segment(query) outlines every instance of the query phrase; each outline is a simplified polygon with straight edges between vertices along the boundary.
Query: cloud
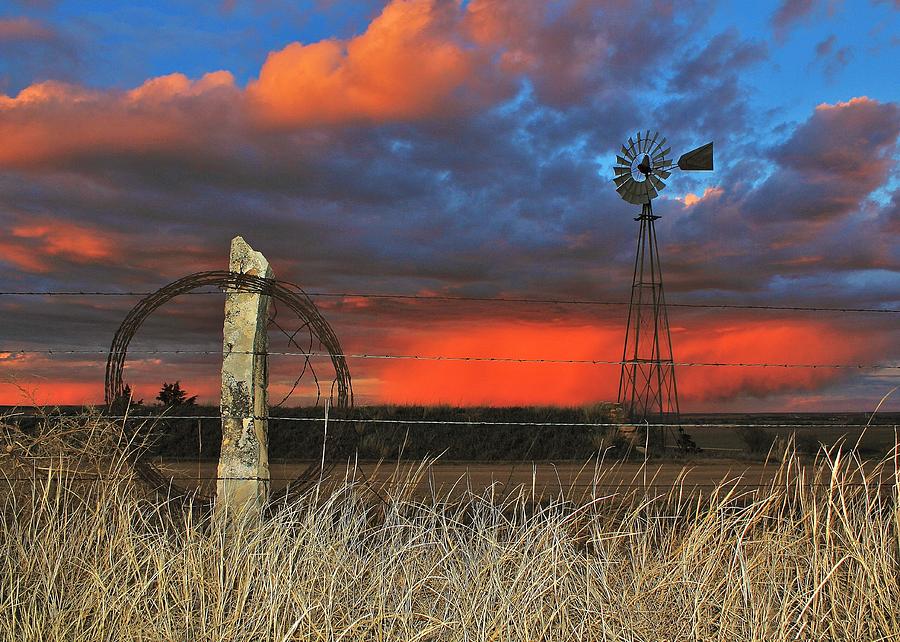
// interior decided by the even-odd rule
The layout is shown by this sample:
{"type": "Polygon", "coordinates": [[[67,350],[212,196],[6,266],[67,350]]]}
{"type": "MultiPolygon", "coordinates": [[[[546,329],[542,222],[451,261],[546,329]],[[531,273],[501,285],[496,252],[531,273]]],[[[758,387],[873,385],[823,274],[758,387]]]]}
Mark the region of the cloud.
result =
{"type": "Polygon", "coordinates": [[[21,382],[0,381],[0,404],[13,406],[45,405],[52,407],[67,405],[94,405],[103,402],[98,397],[98,384],[94,382],[88,382],[80,380],[67,380],[54,377],[53,379],[41,380],[30,379],[29,381],[21,382]]]}
{"type": "Polygon", "coordinates": [[[198,271],[219,266],[221,253],[210,249],[200,235],[182,233],[176,244],[169,235],[142,229],[139,219],[132,230],[114,223],[106,226],[92,222],[70,220],[63,216],[37,212],[0,210],[6,234],[0,241],[0,262],[21,272],[19,279],[26,274],[58,278],[73,278],[95,283],[108,283],[116,279],[141,279],[150,277],[155,284],[169,276],[181,276],[186,271],[198,271]]]}
{"type": "Polygon", "coordinates": [[[295,42],[268,56],[260,71],[259,78],[248,85],[249,98],[264,121],[281,125],[332,123],[358,120],[372,122],[413,119],[458,111],[473,96],[469,86],[477,81],[476,74],[487,62],[478,51],[468,47],[457,37],[460,12],[453,3],[434,0],[406,0],[389,3],[363,34],[345,41],[333,39],[305,45],[295,42]]]}
{"type": "Polygon", "coordinates": [[[837,39],[835,34],[831,34],[825,39],[816,44],[815,49],[816,56],[822,57],[826,56],[832,52],[837,39]]]}
{"type": "Polygon", "coordinates": [[[735,27],[712,37],[704,48],[680,67],[669,83],[673,90],[682,92],[694,89],[701,85],[713,82],[725,76],[732,76],[747,67],[765,59],[767,55],[767,49],[762,43],[741,39],[739,32],[735,27]]]}
{"type": "MultiPolygon", "coordinates": [[[[715,362],[811,364],[834,363],[877,363],[887,342],[885,337],[873,337],[863,328],[849,328],[825,321],[794,319],[775,319],[759,321],[742,319],[721,325],[695,326],[672,335],[677,360],[715,362]]],[[[793,392],[817,390],[848,377],[848,372],[838,369],[824,368],[687,367],[679,370],[679,391],[686,404],[713,402],[739,398],[759,398],[793,392]]]]}
{"type": "Polygon", "coordinates": [[[738,29],[731,28],[713,37],[699,50],[687,51],[685,61],[676,67],[666,82],[667,91],[665,100],[653,109],[654,121],[671,136],[670,141],[677,148],[695,144],[698,137],[704,141],[717,140],[719,150],[746,146],[749,138],[745,134],[752,125],[748,109],[749,93],[743,82],[743,75],[746,70],[767,59],[768,51],[763,43],[742,38],[738,29]]]}
{"type": "Polygon", "coordinates": [[[702,195],[699,196],[693,193],[688,193],[681,199],[687,209],[688,208],[705,201],[708,199],[715,199],[719,198],[724,194],[724,190],[720,187],[707,187],[702,195]]]}
{"type": "MultiPolygon", "coordinates": [[[[227,71],[211,72],[194,81],[179,73],[148,79],[142,86],[128,91],[88,89],[74,84],[52,81],[33,83],[13,97],[0,95],[0,133],[8,144],[0,153],[0,167],[75,166],[84,169],[98,160],[122,170],[129,169],[128,159],[153,159],[153,154],[166,154],[165,162],[187,165],[197,160],[198,170],[180,166],[173,176],[220,175],[230,182],[261,181],[263,175],[297,181],[296,163],[282,163],[281,148],[342,144],[342,135],[369,135],[363,128],[392,124],[452,122],[455,127],[511,100],[526,77],[537,99],[528,116],[535,117],[542,102],[567,109],[565,119],[556,118],[557,137],[595,136],[600,126],[612,133],[632,117],[633,105],[620,79],[625,75],[644,77],[662,51],[652,50],[645,56],[630,56],[630,31],[670,38],[689,32],[693,14],[666,27],[658,19],[659,6],[650,14],[586,0],[566,3],[550,12],[541,2],[473,2],[463,8],[451,2],[432,0],[394,0],[357,36],[345,40],[328,39],[306,45],[295,42],[269,54],[257,77],[242,90],[227,71]],[[267,130],[272,126],[299,134],[287,140],[267,130]],[[336,124],[356,126],[354,132],[335,132],[336,124]]],[[[322,153],[314,149],[315,164],[321,163],[322,153]]]]}
{"type": "Polygon", "coordinates": [[[884,183],[894,162],[892,157],[900,134],[900,109],[895,103],[882,103],[862,96],[845,102],[818,105],[809,119],[794,130],[790,138],[771,152],[778,168],[749,201],[749,208],[759,222],[791,221],[817,225],[852,213],[861,206],[863,199],[884,183]]]}
{"type": "Polygon", "coordinates": [[[885,226],[889,234],[893,236],[900,236],[900,189],[893,192],[889,203],[882,216],[885,226]]]}
{"type": "Polygon", "coordinates": [[[50,272],[54,267],[54,261],[85,264],[112,264],[124,258],[119,250],[120,245],[107,234],[97,228],[74,224],[63,220],[44,218],[23,223],[13,224],[5,240],[0,241],[0,262],[5,262],[27,272],[40,273],[50,272]]]}
{"type": "Polygon", "coordinates": [[[798,23],[809,19],[812,14],[824,7],[828,16],[832,16],[843,0],[782,0],[780,5],[770,18],[770,23],[777,41],[783,43],[791,31],[798,23]]]}
{"type": "Polygon", "coordinates": [[[773,29],[778,40],[783,41],[787,36],[788,31],[798,22],[810,14],[815,7],[817,0],[783,0],[781,4],[771,17],[770,22],[773,29]]]}
{"type": "Polygon", "coordinates": [[[850,47],[835,48],[837,40],[836,35],[832,34],[815,45],[815,51],[817,62],[821,63],[824,69],[826,76],[832,77],[849,63],[852,57],[852,52],[850,47]]]}
{"type": "Polygon", "coordinates": [[[0,91],[21,87],[38,81],[73,78],[80,64],[78,50],[73,41],[55,28],[43,22],[27,17],[0,18],[0,91]]]}
{"type": "MultiPolygon", "coordinates": [[[[464,405],[509,405],[544,404],[575,405],[594,400],[607,400],[614,396],[618,373],[614,367],[600,368],[605,376],[598,376],[598,366],[544,363],[505,363],[450,361],[413,361],[399,360],[386,363],[379,370],[380,398],[401,403],[446,403],[464,405]]],[[[401,349],[406,354],[461,356],[579,359],[604,358],[621,351],[620,331],[608,328],[499,321],[492,323],[481,319],[476,325],[442,326],[410,334],[401,349]]]]}
{"type": "Polygon", "coordinates": [[[465,19],[466,32],[475,44],[491,52],[498,68],[506,74],[527,79],[539,101],[555,108],[566,109],[600,97],[608,101],[623,100],[623,94],[653,85],[656,71],[666,64],[666,48],[640,45],[631,35],[641,34],[640,43],[684,41],[701,22],[704,10],[699,6],[682,6],[677,19],[671,3],[663,2],[608,3],[597,0],[566,0],[555,4],[533,0],[473,0],[468,4],[465,19]]]}
{"type": "Polygon", "coordinates": [[[474,41],[486,49],[493,51],[499,68],[509,75],[528,77],[533,84],[539,100],[555,106],[569,105],[585,98],[605,78],[609,78],[609,68],[604,65],[615,54],[616,42],[608,37],[606,25],[597,19],[593,12],[596,3],[584,2],[563,3],[563,10],[551,10],[544,3],[475,0],[469,4],[466,19],[466,28],[474,41]]]}
{"type": "Polygon", "coordinates": [[[103,92],[54,81],[47,81],[30,86],[12,98],[0,95],[0,136],[5,143],[0,153],[0,166],[21,168],[62,165],[99,154],[144,154],[159,150],[203,149],[215,138],[216,128],[226,120],[231,101],[236,97],[231,75],[226,72],[212,72],[193,82],[179,73],[149,80],[140,87],[128,92],[103,92]]]}
{"type": "MultiPolygon", "coordinates": [[[[742,292],[741,296],[772,300],[792,292],[808,301],[856,300],[859,307],[890,301],[895,298],[876,271],[900,269],[895,233],[891,231],[887,209],[880,206],[880,190],[890,183],[900,126],[900,107],[862,97],[816,107],[806,120],[788,129],[783,142],[768,150],[742,151],[763,160],[747,160],[736,166],[718,162],[714,176],[718,190],[704,192],[705,199],[687,195],[682,201],[690,207],[672,208],[674,200],[660,198],[655,207],[663,217],[658,226],[669,287],[677,291],[742,292]],[[866,291],[859,288],[865,274],[873,274],[866,291]]],[[[737,153],[730,144],[723,146],[731,156],[737,153]]],[[[716,139],[717,153],[724,148],[716,139]]]]}
{"type": "MultiPolygon", "coordinates": [[[[379,399],[401,403],[480,405],[560,404],[575,405],[616,399],[620,366],[584,364],[396,360],[387,362],[378,369],[379,399]]],[[[673,327],[672,339],[676,362],[799,363],[873,362],[884,346],[883,340],[874,340],[862,329],[853,330],[819,321],[774,319],[762,321],[736,319],[697,323],[696,318],[690,327],[673,327]]],[[[409,333],[399,349],[402,354],[528,358],[532,359],[617,360],[621,357],[623,334],[621,326],[592,325],[570,325],[563,322],[529,322],[479,319],[478,323],[449,325],[443,324],[409,333]]],[[[676,372],[682,409],[691,411],[712,408],[721,400],[735,401],[814,390],[846,378],[847,373],[837,369],[722,367],[677,367],[676,372]]]]}
{"type": "Polygon", "coordinates": [[[24,17],[0,19],[0,43],[4,43],[28,41],[55,41],[58,37],[57,32],[46,25],[30,18],[24,17]]]}

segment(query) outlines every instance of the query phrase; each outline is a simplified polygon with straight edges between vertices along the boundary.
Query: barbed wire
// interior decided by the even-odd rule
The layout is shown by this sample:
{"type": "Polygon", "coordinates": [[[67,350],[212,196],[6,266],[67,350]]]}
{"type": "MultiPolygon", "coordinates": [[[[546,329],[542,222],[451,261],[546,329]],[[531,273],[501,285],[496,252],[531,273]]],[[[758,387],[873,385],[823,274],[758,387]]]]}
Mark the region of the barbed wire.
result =
{"type": "MultiPolygon", "coordinates": [[[[629,301],[613,301],[586,299],[567,299],[516,297],[490,297],[442,295],[385,294],[353,292],[305,292],[308,297],[387,299],[403,300],[476,302],[495,303],[517,303],[543,305],[570,305],[623,306],[631,305],[629,301]]],[[[667,307],[674,307],[708,309],[747,309],[781,311],[830,312],[841,313],[867,313],[900,314],[900,309],[894,308],[839,307],[819,306],[792,306],[761,304],[751,304],[667,302],[667,307]]],[[[106,291],[0,291],[0,296],[147,296],[153,292],[126,291],[122,292],[106,291]]],[[[224,291],[200,291],[183,294],[202,295],[222,295],[224,291]]]]}
{"type": "MultiPolygon", "coordinates": [[[[681,488],[727,488],[732,486],[754,488],[765,488],[773,486],[773,482],[753,482],[732,479],[719,482],[645,483],[607,481],[572,483],[563,483],[553,480],[537,483],[536,487],[546,491],[548,487],[563,490],[574,488],[663,488],[674,490],[681,488]]],[[[370,480],[354,482],[348,485],[383,488],[389,486],[416,487],[428,487],[457,485],[459,481],[448,480],[438,482],[425,478],[420,481],[394,480],[370,480]]],[[[225,480],[264,481],[294,481],[294,477],[271,477],[267,479],[258,477],[220,477],[214,476],[164,475],[166,479],[174,481],[214,481],[225,480]]],[[[897,486],[895,482],[868,483],[862,482],[841,482],[841,486],[876,488],[897,486]]],[[[118,481],[99,477],[89,477],[67,476],[67,480],[114,484],[118,481]]],[[[38,476],[0,476],[0,481],[35,481],[45,478],[38,476]]],[[[832,487],[830,482],[800,482],[802,487],[832,487]]],[[[487,489],[494,485],[506,486],[507,482],[498,479],[486,484],[476,484],[480,488],[487,489]]],[[[528,480],[519,482],[510,482],[510,486],[527,488],[533,485],[528,480]]],[[[465,487],[459,487],[460,492],[468,489],[465,487]]],[[[472,462],[476,464],[492,462],[472,462]]]]}
{"type": "MultiPolygon", "coordinates": [[[[307,358],[315,357],[324,358],[340,357],[352,359],[403,360],[434,361],[520,363],[574,364],[593,365],[638,365],[652,362],[648,360],[618,360],[494,357],[434,355],[349,353],[339,354],[312,352],[268,351],[264,352],[242,351],[233,351],[229,354],[248,354],[276,356],[293,356],[307,358]]],[[[900,364],[839,364],[827,363],[809,364],[750,362],[718,362],[686,361],[684,362],[661,362],[662,366],[695,367],[741,367],[774,368],[831,369],[877,369],[900,370],[900,364]]],[[[73,354],[122,354],[123,352],[100,348],[94,349],[14,349],[0,348],[0,354],[14,355],[19,354],[73,354]]],[[[221,350],[161,349],[150,350],[128,350],[126,354],[162,355],[166,354],[205,355],[221,355],[221,350]]]]}
{"type": "MultiPolygon", "coordinates": [[[[437,420],[415,419],[389,419],[358,417],[329,417],[327,422],[402,425],[444,425],[467,426],[514,426],[545,427],[614,427],[633,426],[655,428],[726,428],[737,429],[754,427],[765,428],[790,428],[795,429],[820,428],[891,428],[900,426],[896,423],[805,423],[776,423],[760,422],[750,423],[728,422],[710,422],[652,423],[640,421],[605,422],[560,422],[488,420],[437,420]]],[[[107,419],[136,421],[157,420],[222,420],[221,415],[166,415],[103,415],[107,419]]],[[[275,416],[253,416],[254,420],[274,422],[282,421],[293,422],[325,423],[324,417],[275,416]]],[[[38,415],[23,415],[22,418],[34,418],[38,415]]]]}

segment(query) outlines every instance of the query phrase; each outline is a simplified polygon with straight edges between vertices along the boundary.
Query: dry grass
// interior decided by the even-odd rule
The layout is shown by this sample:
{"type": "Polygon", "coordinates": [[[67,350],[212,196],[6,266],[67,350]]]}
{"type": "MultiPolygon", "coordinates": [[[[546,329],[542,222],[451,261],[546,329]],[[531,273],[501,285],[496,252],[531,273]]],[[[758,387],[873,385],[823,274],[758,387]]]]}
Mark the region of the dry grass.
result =
{"type": "Polygon", "coordinates": [[[535,503],[527,488],[501,498],[472,492],[462,500],[412,499],[404,483],[389,483],[377,493],[353,477],[275,509],[268,519],[227,524],[174,508],[143,495],[124,470],[99,482],[85,482],[69,469],[46,468],[37,482],[8,481],[0,518],[0,640],[30,641],[159,640],[671,640],[892,639],[900,636],[900,514],[894,457],[864,468],[847,446],[821,453],[812,478],[789,456],[771,486],[749,494],[726,482],[702,498],[678,485],[661,495],[648,488],[592,497],[579,504],[555,498],[535,503]]]}

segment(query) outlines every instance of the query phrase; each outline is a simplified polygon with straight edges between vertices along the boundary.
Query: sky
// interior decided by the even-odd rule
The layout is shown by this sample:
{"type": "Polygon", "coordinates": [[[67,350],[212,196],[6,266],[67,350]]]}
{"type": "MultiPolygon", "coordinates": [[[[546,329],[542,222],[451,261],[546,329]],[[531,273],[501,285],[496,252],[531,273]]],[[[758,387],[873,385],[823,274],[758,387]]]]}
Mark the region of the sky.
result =
{"type": "MultiPolygon", "coordinates": [[[[346,293],[314,298],[348,353],[615,361],[621,358],[627,306],[350,296],[372,294],[622,302],[629,298],[637,232],[635,207],[618,198],[611,180],[616,151],[637,130],[661,131],[677,154],[714,140],[715,171],[674,174],[653,205],[669,303],[900,309],[900,1],[789,0],[765,2],[570,0],[438,0],[346,1],[228,0],[219,3],[14,0],[0,7],[0,292],[150,292],[194,271],[226,269],[230,239],[239,234],[269,259],[276,276],[313,293],[346,293]]],[[[866,368],[677,367],[681,411],[760,412],[870,410],[900,381],[900,315],[889,312],[844,313],[736,308],[671,307],[669,317],[676,362],[862,364],[866,368]]],[[[0,403],[103,403],[104,351],[138,296],[32,296],[0,295],[0,403]]],[[[582,405],[617,397],[617,365],[355,358],[349,362],[357,403],[401,403],[582,405]]],[[[179,379],[188,391],[214,403],[219,391],[222,295],[184,295],[157,310],[131,343],[125,379],[150,403],[163,382],[179,379]],[[208,351],[214,354],[148,354],[140,350],[208,351]]],[[[290,389],[302,362],[273,355],[270,395],[278,399],[290,389]]],[[[307,373],[291,403],[314,400],[315,384],[307,373]]],[[[272,326],[271,350],[293,351],[283,334],[272,326]]],[[[281,309],[278,324],[291,333],[301,324],[281,309]]],[[[316,363],[325,393],[331,373],[325,360],[316,363]]],[[[900,411],[900,390],[881,408],[900,411]]]]}

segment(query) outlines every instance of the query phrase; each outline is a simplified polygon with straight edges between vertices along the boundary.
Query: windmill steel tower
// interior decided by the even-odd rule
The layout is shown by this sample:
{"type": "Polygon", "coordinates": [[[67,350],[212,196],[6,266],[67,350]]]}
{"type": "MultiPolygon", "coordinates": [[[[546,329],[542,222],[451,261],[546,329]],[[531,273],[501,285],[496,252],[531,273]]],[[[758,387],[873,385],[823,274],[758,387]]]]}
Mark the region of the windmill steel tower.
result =
{"type": "MultiPolygon", "coordinates": [[[[641,214],[634,220],[640,223],[618,393],[618,400],[631,420],[678,419],[679,407],[672,346],[665,300],[655,223],[660,217],[653,214],[652,201],[665,186],[665,181],[676,167],[688,171],[708,171],[713,169],[713,142],[681,155],[676,165],[667,157],[671,150],[657,131],[651,139],[649,130],[642,136],[640,131],[621,148],[621,155],[617,155],[614,169],[616,190],[626,202],[642,205],[641,214]]],[[[664,447],[665,435],[661,431],[661,442],[664,447]]]]}

